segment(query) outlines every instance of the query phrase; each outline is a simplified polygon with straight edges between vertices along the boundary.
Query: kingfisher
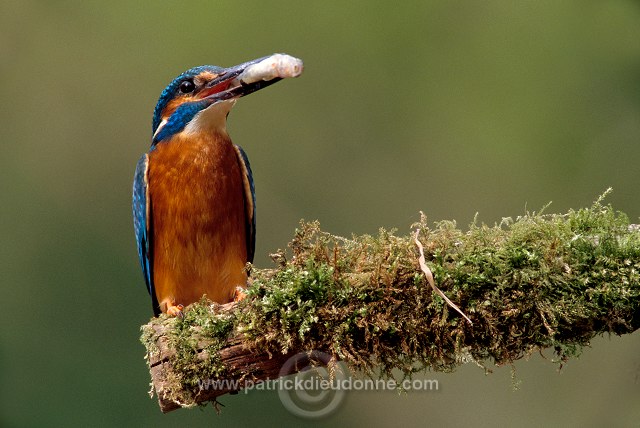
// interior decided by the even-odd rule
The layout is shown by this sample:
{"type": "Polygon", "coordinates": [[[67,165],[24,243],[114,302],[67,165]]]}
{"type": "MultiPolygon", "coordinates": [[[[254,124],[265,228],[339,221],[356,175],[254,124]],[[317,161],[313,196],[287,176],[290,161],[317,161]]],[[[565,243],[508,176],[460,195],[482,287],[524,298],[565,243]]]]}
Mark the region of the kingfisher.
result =
{"type": "Polygon", "coordinates": [[[246,154],[240,146],[233,144],[226,130],[226,118],[238,99],[270,85],[284,78],[299,76],[303,69],[302,60],[284,54],[275,54],[228,68],[206,65],[192,68],[179,75],[162,92],[153,113],[151,148],[138,161],[134,175],[133,192],[133,219],[139,259],[155,316],[164,313],[180,317],[185,306],[199,300],[205,295],[214,302],[227,303],[239,298],[239,289],[247,284],[246,264],[253,262],[256,234],[255,207],[255,189],[250,165],[246,154]]]}

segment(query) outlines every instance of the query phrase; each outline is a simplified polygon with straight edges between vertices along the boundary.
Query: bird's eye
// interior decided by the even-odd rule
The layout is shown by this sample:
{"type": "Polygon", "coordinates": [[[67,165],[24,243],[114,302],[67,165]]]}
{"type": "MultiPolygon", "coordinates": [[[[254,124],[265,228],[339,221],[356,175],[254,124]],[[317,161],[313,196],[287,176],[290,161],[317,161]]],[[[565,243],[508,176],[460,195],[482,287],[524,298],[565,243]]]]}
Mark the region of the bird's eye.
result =
{"type": "Polygon", "coordinates": [[[193,92],[195,88],[195,83],[191,80],[184,80],[186,81],[182,81],[179,87],[180,92],[185,94],[188,93],[193,92]]]}

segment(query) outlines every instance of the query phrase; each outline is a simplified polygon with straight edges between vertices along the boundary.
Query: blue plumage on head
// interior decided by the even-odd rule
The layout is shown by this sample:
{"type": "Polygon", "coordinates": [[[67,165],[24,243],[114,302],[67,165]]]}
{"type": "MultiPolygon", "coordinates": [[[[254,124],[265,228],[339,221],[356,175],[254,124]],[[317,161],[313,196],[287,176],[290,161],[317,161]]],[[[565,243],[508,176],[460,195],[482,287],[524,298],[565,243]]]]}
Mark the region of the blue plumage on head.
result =
{"type": "Polygon", "coordinates": [[[209,65],[205,65],[201,66],[195,67],[184,72],[174,79],[162,92],[154,110],[152,125],[152,136],[160,125],[162,112],[167,105],[176,95],[182,82],[187,79],[193,79],[201,73],[205,71],[209,71],[217,74],[224,70],[223,68],[209,65]]]}

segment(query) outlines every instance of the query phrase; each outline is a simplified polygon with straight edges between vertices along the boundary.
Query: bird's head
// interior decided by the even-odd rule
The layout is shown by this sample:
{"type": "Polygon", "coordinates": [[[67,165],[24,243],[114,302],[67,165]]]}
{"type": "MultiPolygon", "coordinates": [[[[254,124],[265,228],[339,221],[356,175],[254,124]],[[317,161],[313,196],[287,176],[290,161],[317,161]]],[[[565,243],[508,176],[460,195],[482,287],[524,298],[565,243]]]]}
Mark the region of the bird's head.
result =
{"type": "Polygon", "coordinates": [[[169,138],[178,133],[184,132],[213,131],[224,131],[227,115],[237,99],[270,85],[284,78],[299,76],[303,69],[302,60],[283,54],[275,54],[270,56],[251,61],[229,68],[205,65],[187,70],[174,79],[163,91],[154,110],[152,129],[153,134],[152,145],[169,138]]]}

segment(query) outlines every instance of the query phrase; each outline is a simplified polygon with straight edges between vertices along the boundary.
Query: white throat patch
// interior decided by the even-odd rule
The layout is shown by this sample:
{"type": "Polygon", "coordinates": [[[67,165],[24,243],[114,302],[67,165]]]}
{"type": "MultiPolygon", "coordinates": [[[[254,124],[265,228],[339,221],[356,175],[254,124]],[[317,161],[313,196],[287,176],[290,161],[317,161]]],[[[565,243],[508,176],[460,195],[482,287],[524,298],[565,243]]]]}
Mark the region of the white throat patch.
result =
{"type": "Polygon", "coordinates": [[[234,99],[217,102],[197,113],[185,127],[182,132],[188,135],[194,135],[203,132],[208,133],[217,132],[226,134],[226,120],[228,114],[237,101],[235,99],[234,99]]]}

